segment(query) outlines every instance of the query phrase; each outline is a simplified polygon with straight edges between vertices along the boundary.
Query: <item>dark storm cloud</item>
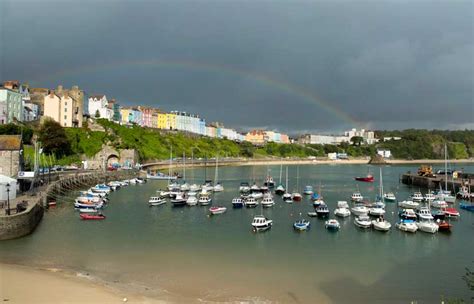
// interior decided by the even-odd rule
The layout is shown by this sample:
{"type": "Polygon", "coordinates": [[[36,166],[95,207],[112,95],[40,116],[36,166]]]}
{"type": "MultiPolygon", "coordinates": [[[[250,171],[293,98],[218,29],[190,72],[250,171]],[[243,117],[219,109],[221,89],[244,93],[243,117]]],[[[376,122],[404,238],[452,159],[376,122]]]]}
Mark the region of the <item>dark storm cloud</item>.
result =
{"type": "Polygon", "coordinates": [[[104,93],[119,100],[124,104],[150,104],[170,110],[177,109],[200,113],[210,121],[220,120],[233,127],[251,127],[264,126],[290,132],[305,130],[336,131],[353,126],[351,121],[334,112],[345,111],[362,125],[378,129],[415,127],[438,128],[474,128],[473,71],[473,4],[469,1],[370,1],[366,2],[346,1],[303,2],[237,1],[12,1],[0,0],[1,78],[29,81],[36,86],[53,87],[60,83],[67,85],[78,84],[90,93],[104,93]],[[154,60],[220,65],[227,67],[219,70],[194,67],[132,65],[122,63],[154,60]],[[301,87],[338,110],[326,111],[317,101],[299,93],[301,87]],[[263,75],[278,82],[261,81],[255,74],[263,75]],[[284,89],[277,82],[287,83],[292,89],[284,89]],[[232,68],[249,74],[231,72],[232,68]]]}

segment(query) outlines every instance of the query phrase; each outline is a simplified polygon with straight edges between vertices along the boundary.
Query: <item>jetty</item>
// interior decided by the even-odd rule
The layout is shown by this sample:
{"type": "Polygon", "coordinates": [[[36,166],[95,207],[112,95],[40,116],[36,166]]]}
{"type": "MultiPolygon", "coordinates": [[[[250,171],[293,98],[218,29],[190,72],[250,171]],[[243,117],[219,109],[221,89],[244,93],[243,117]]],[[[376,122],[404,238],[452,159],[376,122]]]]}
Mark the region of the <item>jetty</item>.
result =
{"type": "Polygon", "coordinates": [[[406,185],[429,189],[439,189],[440,185],[444,190],[446,183],[448,190],[452,191],[455,193],[463,186],[469,187],[470,191],[473,192],[474,188],[474,174],[461,173],[455,178],[449,175],[447,177],[447,183],[444,175],[421,176],[417,173],[408,172],[401,175],[400,179],[401,183],[406,185]]]}

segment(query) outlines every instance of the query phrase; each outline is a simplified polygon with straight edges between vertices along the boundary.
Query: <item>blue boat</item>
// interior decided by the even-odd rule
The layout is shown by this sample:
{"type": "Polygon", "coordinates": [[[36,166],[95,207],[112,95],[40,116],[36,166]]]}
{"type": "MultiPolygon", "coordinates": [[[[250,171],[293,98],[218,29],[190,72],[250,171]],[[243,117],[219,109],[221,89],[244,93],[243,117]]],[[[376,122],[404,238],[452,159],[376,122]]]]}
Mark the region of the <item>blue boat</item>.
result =
{"type": "Polygon", "coordinates": [[[312,200],[314,201],[322,199],[322,197],[318,194],[320,193],[314,192],[311,197],[312,200]]]}
{"type": "Polygon", "coordinates": [[[303,219],[296,221],[293,225],[294,229],[300,231],[304,231],[310,228],[310,222],[308,220],[303,219]]]}
{"type": "Polygon", "coordinates": [[[313,193],[313,187],[308,185],[309,186],[305,186],[303,193],[306,195],[312,195],[313,193]]]}
{"type": "Polygon", "coordinates": [[[468,211],[474,212],[474,204],[470,202],[466,201],[461,201],[460,204],[460,208],[463,209],[464,209],[468,211]]]}
{"type": "Polygon", "coordinates": [[[238,197],[239,198],[234,198],[232,201],[233,208],[242,208],[244,205],[244,200],[242,198],[238,197]]]}

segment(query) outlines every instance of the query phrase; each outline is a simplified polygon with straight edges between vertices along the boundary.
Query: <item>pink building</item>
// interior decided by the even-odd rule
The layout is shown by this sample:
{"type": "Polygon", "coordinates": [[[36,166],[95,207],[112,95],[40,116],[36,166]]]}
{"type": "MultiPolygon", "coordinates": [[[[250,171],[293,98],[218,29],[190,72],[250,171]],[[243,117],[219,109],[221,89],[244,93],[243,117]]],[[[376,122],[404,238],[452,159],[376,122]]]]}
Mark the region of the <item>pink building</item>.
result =
{"type": "Polygon", "coordinates": [[[138,106],[138,110],[142,113],[142,121],[141,126],[146,127],[148,127],[152,128],[153,126],[153,109],[148,107],[146,107],[138,106]]]}

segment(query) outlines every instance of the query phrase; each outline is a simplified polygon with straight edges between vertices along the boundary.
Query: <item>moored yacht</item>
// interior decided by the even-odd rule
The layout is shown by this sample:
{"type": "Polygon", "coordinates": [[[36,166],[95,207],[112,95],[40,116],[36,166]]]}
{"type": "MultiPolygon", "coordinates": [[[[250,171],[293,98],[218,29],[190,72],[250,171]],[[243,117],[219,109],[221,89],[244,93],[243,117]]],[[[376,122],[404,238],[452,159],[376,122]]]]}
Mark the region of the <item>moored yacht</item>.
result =
{"type": "Polygon", "coordinates": [[[363,200],[363,197],[361,193],[357,191],[358,192],[354,192],[351,197],[351,200],[357,202],[359,202],[363,200]]]}
{"type": "Polygon", "coordinates": [[[320,217],[325,217],[329,216],[329,210],[326,204],[320,204],[315,210],[319,218],[320,217]]]}
{"type": "Polygon", "coordinates": [[[242,198],[238,197],[232,200],[232,204],[234,208],[242,208],[244,205],[244,200],[242,198]]]}
{"type": "Polygon", "coordinates": [[[257,200],[255,198],[251,197],[250,197],[245,200],[244,205],[248,208],[255,208],[258,204],[257,200]]]}
{"type": "Polygon", "coordinates": [[[372,220],[372,224],[375,230],[386,232],[390,230],[391,226],[390,222],[386,221],[383,217],[379,217],[375,220],[372,220]]]}
{"type": "Polygon", "coordinates": [[[369,216],[368,216],[365,214],[357,216],[354,222],[355,225],[360,228],[366,229],[371,228],[372,224],[372,223],[370,220],[369,216]]]}
{"type": "Polygon", "coordinates": [[[418,229],[418,226],[417,226],[415,221],[406,219],[402,219],[398,222],[397,222],[395,226],[400,230],[407,232],[415,233],[418,229]]]}
{"type": "Polygon", "coordinates": [[[398,202],[398,206],[402,208],[405,208],[414,209],[418,208],[420,204],[411,200],[406,200],[404,201],[398,202]]]}
{"type": "Polygon", "coordinates": [[[394,193],[392,192],[388,192],[383,195],[384,201],[390,202],[394,202],[396,201],[396,197],[394,193]]]}
{"type": "Polygon", "coordinates": [[[254,217],[251,225],[254,232],[258,232],[265,231],[271,228],[273,221],[261,215],[254,217]]]}
{"type": "Polygon", "coordinates": [[[340,229],[340,223],[335,219],[330,219],[325,222],[325,228],[329,230],[333,230],[336,231],[340,229]]]}
{"type": "Polygon", "coordinates": [[[269,196],[265,196],[262,200],[261,203],[262,207],[268,208],[269,207],[273,207],[275,204],[273,197],[269,196]]]}
{"type": "Polygon", "coordinates": [[[367,215],[369,210],[365,205],[361,204],[355,204],[354,207],[351,208],[351,213],[357,216],[363,215],[367,215]]]}
{"type": "Polygon", "coordinates": [[[438,231],[439,227],[436,223],[430,220],[423,220],[421,221],[416,223],[419,230],[424,232],[431,233],[435,233],[438,231]]]}
{"type": "Polygon", "coordinates": [[[341,217],[345,217],[350,216],[351,212],[350,212],[348,203],[345,201],[338,201],[337,203],[337,207],[334,212],[335,215],[341,217]]]}
{"type": "Polygon", "coordinates": [[[203,206],[208,205],[212,202],[212,200],[209,194],[207,193],[201,193],[201,195],[200,195],[198,200],[199,204],[203,206]]]}
{"type": "Polygon", "coordinates": [[[309,185],[307,186],[305,186],[303,193],[303,194],[308,195],[312,195],[313,193],[313,187],[309,185]]]}
{"type": "Polygon", "coordinates": [[[433,217],[429,208],[427,207],[420,207],[416,212],[417,215],[420,220],[433,220],[433,217]]]}
{"type": "Polygon", "coordinates": [[[424,198],[421,192],[415,192],[410,196],[412,197],[410,197],[412,201],[419,202],[423,201],[424,198]]]}

